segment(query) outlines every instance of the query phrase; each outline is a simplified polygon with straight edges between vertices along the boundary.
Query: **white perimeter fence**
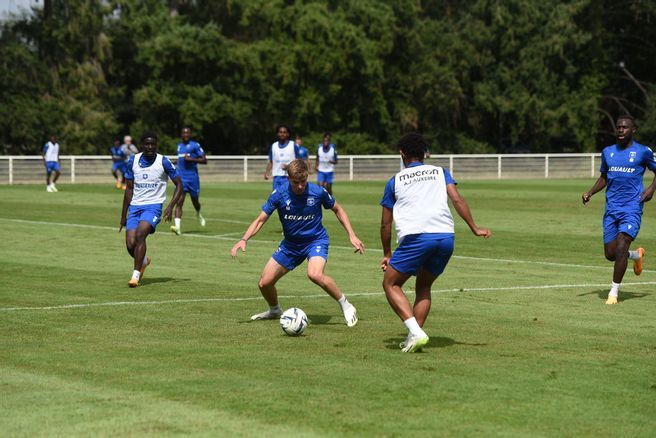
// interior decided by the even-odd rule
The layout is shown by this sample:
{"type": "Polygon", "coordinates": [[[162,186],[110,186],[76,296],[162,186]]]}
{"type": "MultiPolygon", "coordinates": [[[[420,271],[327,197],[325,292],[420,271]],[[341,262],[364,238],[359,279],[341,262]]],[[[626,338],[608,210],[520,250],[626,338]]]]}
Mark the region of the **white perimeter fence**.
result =
{"type": "MultiPolygon", "coordinates": [[[[469,155],[433,155],[425,160],[426,163],[448,168],[456,179],[528,179],[551,178],[589,178],[597,175],[600,163],[600,154],[589,153],[577,154],[491,154],[469,155]]],[[[203,182],[217,182],[262,181],[268,156],[208,156],[208,164],[199,166],[200,174],[203,182]]],[[[388,179],[402,167],[399,155],[341,155],[335,170],[335,181],[383,180],[388,179]]],[[[104,183],[114,181],[111,172],[112,161],[110,156],[60,156],[60,162],[62,174],[58,182],[83,183],[104,183]]],[[[0,156],[0,184],[42,183],[45,179],[45,171],[41,156],[0,156]]],[[[172,161],[178,157],[171,156],[172,161]]]]}

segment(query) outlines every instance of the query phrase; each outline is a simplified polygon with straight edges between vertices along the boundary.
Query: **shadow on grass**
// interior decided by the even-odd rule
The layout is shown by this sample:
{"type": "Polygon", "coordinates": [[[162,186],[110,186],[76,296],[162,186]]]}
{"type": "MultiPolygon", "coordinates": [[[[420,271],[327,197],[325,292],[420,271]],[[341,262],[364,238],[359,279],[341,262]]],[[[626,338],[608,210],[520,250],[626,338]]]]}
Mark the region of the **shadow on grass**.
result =
{"type": "MultiPolygon", "coordinates": [[[[431,336],[428,345],[424,347],[424,349],[441,348],[452,347],[450,346],[457,345],[472,346],[479,347],[489,345],[486,343],[475,343],[459,342],[451,338],[435,336],[431,336]]],[[[399,350],[399,343],[405,340],[405,336],[397,338],[389,338],[384,341],[387,349],[399,350]]]]}
{"type": "Polygon", "coordinates": [[[140,281],[140,286],[159,283],[165,283],[173,281],[176,282],[186,282],[191,280],[189,279],[184,279],[168,277],[147,277],[140,281]]]}
{"type": "MultiPolygon", "coordinates": [[[[621,302],[633,299],[638,299],[643,298],[650,295],[649,293],[639,292],[633,292],[619,290],[618,300],[621,302]]],[[[600,300],[606,300],[608,296],[609,289],[600,289],[576,295],[578,296],[597,295],[600,300]]]]}

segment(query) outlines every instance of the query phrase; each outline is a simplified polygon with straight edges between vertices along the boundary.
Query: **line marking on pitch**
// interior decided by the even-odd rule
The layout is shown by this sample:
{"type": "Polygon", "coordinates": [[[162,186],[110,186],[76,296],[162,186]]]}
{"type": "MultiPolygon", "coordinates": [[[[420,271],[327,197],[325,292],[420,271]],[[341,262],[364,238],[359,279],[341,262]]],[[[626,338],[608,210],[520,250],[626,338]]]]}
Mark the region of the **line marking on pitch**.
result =
{"type": "MultiPolygon", "coordinates": [[[[262,301],[262,297],[259,296],[255,297],[198,298],[169,300],[141,301],[122,301],[91,303],[67,304],[47,306],[21,307],[10,307],[0,308],[0,312],[77,309],[81,308],[102,307],[163,305],[170,304],[187,304],[211,302],[230,302],[253,301],[262,301]]],[[[573,288],[596,287],[607,287],[608,283],[586,283],[582,284],[570,284],[538,285],[480,288],[463,288],[439,289],[432,291],[436,293],[471,292],[487,292],[523,290],[566,289],[573,288]]],[[[280,295],[279,298],[286,299],[304,299],[327,298],[327,294],[315,294],[313,295],[280,295]]],[[[377,292],[351,292],[346,295],[350,296],[371,297],[384,296],[383,291],[377,292]]],[[[622,283],[623,286],[639,286],[656,285],[656,281],[650,282],[632,282],[622,283]]],[[[415,291],[406,289],[405,293],[409,294],[415,291]]]]}
{"type": "MultiPolygon", "coordinates": [[[[564,263],[541,261],[502,259],[454,255],[453,259],[493,262],[500,263],[531,264],[558,267],[568,267],[590,269],[599,269],[608,270],[613,268],[610,266],[601,266],[585,265],[564,263]]],[[[28,224],[60,226],[65,227],[107,230],[117,232],[118,227],[66,223],[5,218],[0,217],[0,221],[28,224]]],[[[181,238],[195,238],[232,241],[235,239],[229,236],[242,234],[239,232],[217,235],[208,235],[189,233],[184,233],[180,236],[170,233],[158,233],[158,235],[181,238]]],[[[252,239],[248,242],[272,244],[277,245],[280,241],[252,239]]],[[[353,247],[334,245],[330,245],[332,249],[348,250],[352,251],[353,247]]],[[[381,253],[383,249],[373,248],[366,251],[381,253]]],[[[656,271],[644,269],[643,273],[654,273],[656,271]]]]}

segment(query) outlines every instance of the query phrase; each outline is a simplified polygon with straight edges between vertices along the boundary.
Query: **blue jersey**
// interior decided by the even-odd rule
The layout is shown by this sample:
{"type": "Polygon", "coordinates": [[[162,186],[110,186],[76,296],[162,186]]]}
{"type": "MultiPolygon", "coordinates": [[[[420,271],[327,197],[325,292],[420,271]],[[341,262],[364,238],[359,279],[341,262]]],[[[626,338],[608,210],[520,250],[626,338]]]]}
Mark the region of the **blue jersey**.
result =
{"type": "Polygon", "coordinates": [[[643,177],[646,169],[656,172],[656,162],[650,148],[633,141],[631,145],[623,149],[615,145],[609,146],[602,150],[600,172],[606,175],[606,211],[621,210],[626,211],[630,210],[641,211],[642,207],[640,196],[644,190],[643,183],[643,177]]]}
{"type": "MultiPolygon", "coordinates": [[[[168,158],[164,156],[162,162],[163,167],[165,172],[172,181],[178,174],[175,167],[168,158]]],[[[127,180],[134,180],[133,166],[134,158],[136,156],[131,156],[127,162],[126,171],[124,177],[127,180]]],[[[154,162],[156,158],[149,161],[142,153],[139,162],[140,167],[145,168],[150,167],[154,162]]]]}
{"type": "Polygon", "coordinates": [[[298,147],[298,151],[297,158],[300,159],[307,160],[309,156],[309,150],[306,148],[302,146],[300,146],[298,147]]]}
{"type": "Polygon", "coordinates": [[[118,162],[122,162],[126,160],[127,156],[125,151],[123,147],[122,146],[118,146],[116,147],[111,147],[110,150],[110,154],[111,154],[114,161],[118,162]]]}
{"type": "Polygon", "coordinates": [[[177,153],[178,157],[177,166],[178,172],[183,180],[187,176],[198,176],[197,164],[199,163],[184,160],[184,157],[188,154],[193,158],[200,158],[206,154],[198,142],[191,140],[187,143],[182,142],[177,145],[177,153]]]}
{"type": "Polygon", "coordinates": [[[305,191],[302,195],[295,195],[289,185],[273,191],[261,209],[269,216],[277,209],[279,217],[282,224],[285,240],[296,243],[303,243],[329,237],[322,223],[322,208],[332,209],[335,203],[334,198],[323,188],[315,184],[308,182],[305,191]]]}

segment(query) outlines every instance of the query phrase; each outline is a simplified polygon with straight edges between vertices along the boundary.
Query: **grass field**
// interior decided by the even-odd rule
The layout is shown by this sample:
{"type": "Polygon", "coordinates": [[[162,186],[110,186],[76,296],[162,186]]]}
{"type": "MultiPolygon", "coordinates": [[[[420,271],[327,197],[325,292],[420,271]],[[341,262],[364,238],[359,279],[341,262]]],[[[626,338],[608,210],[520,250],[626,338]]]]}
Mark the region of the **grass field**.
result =
{"type": "Polygon", "coordinates": [[[398,351],[406,330],[387,304],[381,286],[379,229],[382,182],[336,183],[334,191],[368,250],[364,256],[354,255],[338,222],[330,211],[324,219],[332,240],[328,270],[359,311],[360,323],[347,329],[337,304],[306,278],[303,266],[280,281],[281,306],[304,308],[312,323],[303,337],[285,337],[275,321],[249,322],[249,316],[266,308],[257,288],[260,271],[281,238],[278,217],[272,218],[236,261],[228,252],[260,209],[270,186],[264,183],[204,185],[201,199],[208,224],[203,230],[197,225],[191,205],[186,205],[182,237],[171,234],[166,223],[147,242],[153,261],[140,288],[128,289],[132,263],[124,247],[124,235],[117,232],[123,193],[108,185],[59,185],[60,193],[46,193],[43,186],[0,186],[1,291],[0,296],[0,433],[4,436],[132,436],[157,435],[244,436],[553,436],[653,436],[656,432],[656,205],[647,204],[638,244],[646,248],[645,273],[636,278],[629,267],[617,306],[604,306],[613,267],[603,257],[601,237],[602,193],[582,207],[579,195],[591,186],[592,180],[464,181],[459,186],[480,225],[492,228],[494,235],[489,241],[473,237],[462,220],[456,217],[456,251],[444,275],[435,283],[432,312],[425,327],[432,340],[423,353],[408,355],[398,351]]]}

